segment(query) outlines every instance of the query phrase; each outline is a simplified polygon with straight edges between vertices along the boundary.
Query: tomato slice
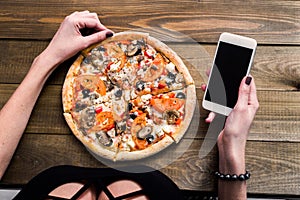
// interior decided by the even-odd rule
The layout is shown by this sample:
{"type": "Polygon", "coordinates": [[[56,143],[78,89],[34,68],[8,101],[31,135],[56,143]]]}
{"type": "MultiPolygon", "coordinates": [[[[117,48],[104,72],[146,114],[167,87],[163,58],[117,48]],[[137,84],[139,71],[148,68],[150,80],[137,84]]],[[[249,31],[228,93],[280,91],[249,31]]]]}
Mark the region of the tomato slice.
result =
{"type": "Polygon", "coordinates": [[[92,91],[96,91],[102,96],[104,96],[106,93],[106,86],[104,82],[104,81],[101,80],[99,76],[93,75],[81,75],[77,77],[75,81],[76,85],[76,90],[82,89],[80,88],[82,87],[88,89],[92,91]]]}
{"type": "Polygon", "coordinates": [[[104,82],[104,80],[103,82],[100,78],[97,83],[97,87],[96,91],[102,96],[106,95],[106,86],[104,82]]]}
{"type": "Polygon", "coordinates": [[[138,150],[139,148],[141,150],[146,148],[148,144],[149,143],[145,140],[141,140],[137,138],[134,138],[134,141],[138,150]]]}
{"type": "Polygon", "coordinates": [[[146,124],[146,113],[144,113],[140,115],[135,118],[131,126],[131,133],[135,138],[137,133],[142,127],[144,127],[146,124]]]}
{"type": "Polygon", "coordinates": [[[159,99],[151,99],[151,104],[153,107],[155,109],[160,112],[163,112],[167,110],[177,110],[181,108],[184,105],[185,101],[181,99],[177,98],[163,98],[159,99]]]}
{"type": "Polygon", "coordinates": [[[104,111],[102,112],[101,112],[96,115],[97,125],[99,125],[100,126],[102,130],[109,130],[113,128],[114,128],[114,120],[112,112],[104,111]]]}
{"type": "Polygon", "coordinates": [[[157,55],[153,61],[152,65],[148,68],[143,79],[141,80],[146,81],[153,81],[159,77],[161,76],[164,71],[165,65],[163,58],[160,54],[157,54],[157,55]]]}

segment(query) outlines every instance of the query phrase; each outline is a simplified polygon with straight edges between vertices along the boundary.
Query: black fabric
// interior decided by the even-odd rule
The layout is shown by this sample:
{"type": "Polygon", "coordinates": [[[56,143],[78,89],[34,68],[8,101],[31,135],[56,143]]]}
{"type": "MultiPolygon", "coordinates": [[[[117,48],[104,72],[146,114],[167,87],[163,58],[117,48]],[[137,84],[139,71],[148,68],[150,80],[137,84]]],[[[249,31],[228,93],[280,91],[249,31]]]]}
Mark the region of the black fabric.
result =
{"type": "Polygon", "coordinates": [[[63,165],[65,166],[58,166],[47,169],[39,174],[26,184],[14,199],[17,200],[40,200],[47,198],[47,195],[56,188],[61,185],[72,182],[80,182],[82,181],[90,183],[90,182],[97,183],[101,190],[105,189],[106,186],[116,181],[128,179],[137,183],[143,188],[143,193],[151,199],[158,200],[162,199],[166,200],[170,199],[175,200],[179,200],[183,199],[181,192],[177,186],[165,175],[158,171],[151,171],[151,168],[143,166],[135,166],[138,170],[136,171],[149,171],[142,173],[131,173],[127,172],[123,169],[119,170],[108,168],[89,168],[70,166],[63,165]]]}

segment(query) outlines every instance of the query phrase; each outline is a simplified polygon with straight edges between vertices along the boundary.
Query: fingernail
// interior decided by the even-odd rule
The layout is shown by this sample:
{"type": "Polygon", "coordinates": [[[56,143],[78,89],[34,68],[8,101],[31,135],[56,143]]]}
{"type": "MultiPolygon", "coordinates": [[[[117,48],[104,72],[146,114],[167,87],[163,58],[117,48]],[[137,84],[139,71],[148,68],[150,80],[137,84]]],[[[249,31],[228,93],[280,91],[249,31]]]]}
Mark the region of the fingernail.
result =
{"type": "Polygon", "coordinates": [[[249,85],[250,85],[251,81],[252,81],[252,77],[248,76],[245,81],[246,84],[249,85]]]}
{"type": "Polygon", "coordinates": [[[106,38],[112,37],[113,35],[113,33],[111,32],[107,32],[106,34],[106,38]]]}

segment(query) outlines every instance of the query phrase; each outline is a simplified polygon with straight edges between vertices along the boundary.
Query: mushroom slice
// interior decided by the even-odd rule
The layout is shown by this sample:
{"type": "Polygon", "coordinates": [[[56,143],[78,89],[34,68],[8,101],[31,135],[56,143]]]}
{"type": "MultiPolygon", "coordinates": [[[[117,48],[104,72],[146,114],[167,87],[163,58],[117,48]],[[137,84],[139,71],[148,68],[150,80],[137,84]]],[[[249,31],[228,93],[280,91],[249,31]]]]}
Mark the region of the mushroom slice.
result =
{"type": "Polygon", "coordinates": [[[127,49],[125,53],[127,57],[128,56],[131,57],[138,54],[139,53],[141,48],[140,49],[139,45],[129,44],[127,47],[127,49]]]}
{"type": "Polygon", "coordinates": [[[167,110],[163,113],[163,117],[167,122],[169,124],[176,124],[176,121],[180,118],[180,114],[179,111],[175,110],[167,110]]]}
{"type": "Polygon", "coordinates": [[[185,79],[184,81],[184,77],[183,74],[179,73],[176,75],[175,82],[178,83],[184,83],[185,79]]]}
{"type": "Polygon", "coordinates": [[[137,138],[142,140],[147,138],[151,133],[152,131],[152,127],[150,126],[146,126],[144,127],[137,132],[137,138]]]}
{"type": "Polygon", "coordinates": [[[80,115],[80,123],[81,127],[85,128],[83,129],[88,129],[92,127],[93,125],[94,127],[95,117],[95,112],[93,108],[92,107],[88,107],[84,109],[83,109],[80,115]]]}
{"type": "Polygon", "coordinates": [[[96,133],[96,137],[101,144],[108,147],[112,145],[113,144],[113,140],[112,139],[107,133],[103,131],[100,131],[96,133]]]}

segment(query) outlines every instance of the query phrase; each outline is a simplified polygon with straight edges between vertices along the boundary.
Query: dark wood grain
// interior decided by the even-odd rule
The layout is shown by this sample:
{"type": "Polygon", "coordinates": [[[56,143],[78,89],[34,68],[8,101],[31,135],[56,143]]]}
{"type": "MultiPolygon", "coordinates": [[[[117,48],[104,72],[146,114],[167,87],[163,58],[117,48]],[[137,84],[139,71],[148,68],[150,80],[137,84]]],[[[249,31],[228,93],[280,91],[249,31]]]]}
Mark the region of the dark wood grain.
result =
{"type": "Polygon", "coordinates": [[[116,32],[140,28],[150,28],[155,27],[178,31],[188,35],[196,40],[200,42],[216,42],[220,33],[224,31],[237,33],[253,37],[260,43],[271,44],[275,42],[278,44],[300,44],[299,17],[300,5],[299,1],[287,1],[281,0],[271,1],[239,1],[225,2],[200,0],[202,1],[191,0],[179,1],[175,0],[163,1],[141,1],[137,0],[125,1],[90,1],[86,2],[77,0],[69,2],[61,1],[13,1],[0,2],[1,11],[0,20],[0,38],[44,39],[49,40],[54,34],[60,23],[66,16],[74,11],[89,10],[98,13],[101,20],[106,26],[112,29],[116,32]]]}

